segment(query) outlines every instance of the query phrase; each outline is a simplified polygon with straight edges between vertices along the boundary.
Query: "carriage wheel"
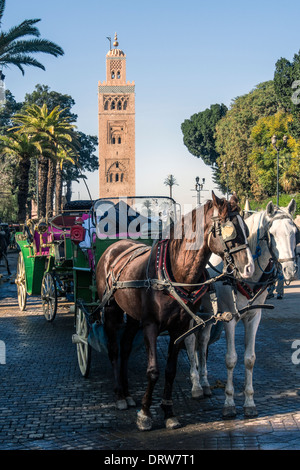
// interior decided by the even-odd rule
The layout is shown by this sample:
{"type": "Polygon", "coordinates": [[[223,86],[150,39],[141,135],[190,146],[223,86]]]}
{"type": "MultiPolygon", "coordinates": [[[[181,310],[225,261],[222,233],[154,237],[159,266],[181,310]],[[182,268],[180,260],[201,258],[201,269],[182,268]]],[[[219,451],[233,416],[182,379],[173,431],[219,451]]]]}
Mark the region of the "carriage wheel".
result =
{"type": "Polygon", "coordinates": [[[75,320],[76,328],[76,342],[78,362],[79,368],[83,377],[88,377],[90,369],[91,361],[91,347],[88,342],[88,338],[89,330],[87,321],[84,313],[82,309],[76,306],[76,316],[75,320]]]}
{"type": "Polygon", "coordinates": [[[15,282],[17,286],[17,291],[18,301],[19,307],[21,311],[24,311],[26,307],[27,295],[26,284],[25,265],[23,256],[21,252],[20,252],[18,256],[18,258],[16,276],[15,282]]]}
{"type": "Polygon", "coordinates": [[[43,277],[42,282],[41,291],[41,295],[43,311],[45,317],[47,321],[52,322],[56,316],[57,308],[57,293],[56,282],[54,276],[50,272],[46,272],[43,277]]]}

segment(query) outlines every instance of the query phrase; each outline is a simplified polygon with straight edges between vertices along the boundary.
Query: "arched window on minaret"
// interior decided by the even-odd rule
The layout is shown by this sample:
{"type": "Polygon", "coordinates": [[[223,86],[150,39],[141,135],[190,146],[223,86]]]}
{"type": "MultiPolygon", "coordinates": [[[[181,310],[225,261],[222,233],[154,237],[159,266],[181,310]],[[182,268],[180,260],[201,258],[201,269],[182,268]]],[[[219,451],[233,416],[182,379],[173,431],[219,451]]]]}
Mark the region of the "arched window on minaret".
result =
{"type": "Polygon", "coordinates": [[[113,70],[111,73],[111,78],[114,79],[115,77],[115,73],[113,70]]]}
{"type": "Polygon", "coordinates": [[[117,73],[117,79],[120,79],[121,78],[121,74],[119,70],[117,73]]]}
{"type": "Polygon", "coordinates": [[[111,110],[114,110],[115,108],[115,103],[114,99],[111,103],[111,110]]]}
{"type": "Polygon", "coordinates": [[[119,100],[117,104],[117,108],[118,110],[122,110],[122,104],[120,100],[119,100]]]}

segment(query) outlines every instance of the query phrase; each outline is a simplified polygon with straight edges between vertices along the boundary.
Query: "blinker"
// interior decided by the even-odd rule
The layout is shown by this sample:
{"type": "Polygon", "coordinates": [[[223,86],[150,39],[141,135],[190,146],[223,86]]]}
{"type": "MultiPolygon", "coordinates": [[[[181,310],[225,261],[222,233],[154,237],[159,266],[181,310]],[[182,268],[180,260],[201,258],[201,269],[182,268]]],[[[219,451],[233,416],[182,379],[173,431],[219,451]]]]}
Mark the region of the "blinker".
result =
{"type": "Polygon", "coordinates": [[[228,222],[223,223],[221,226],[221,233],[222,237],[225,242],[232,240],[234,240],[236,237],[237,236],[235,227],[234,227],[233,223],[228,221],[228,222]]]}

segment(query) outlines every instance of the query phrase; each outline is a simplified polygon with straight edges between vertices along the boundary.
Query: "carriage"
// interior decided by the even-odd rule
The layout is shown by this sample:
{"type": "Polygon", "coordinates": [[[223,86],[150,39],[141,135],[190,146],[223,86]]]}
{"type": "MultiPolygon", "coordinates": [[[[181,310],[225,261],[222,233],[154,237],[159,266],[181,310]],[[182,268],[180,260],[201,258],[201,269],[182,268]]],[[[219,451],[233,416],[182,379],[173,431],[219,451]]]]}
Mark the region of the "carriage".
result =
{"type": "Polygon", "coordinates": [[[169,347],[162,404],[167,429],[178,427],[179,423],[173,412],[172,401],[172,387],[175,376],[178,353],[185,338],[204,326],[207,322],[230,321],[227,312],[218,312],[213,283],[230,274],[234,276],[238,273],[245,278],[250,277],[254,269],[254,263],[248,248],[245,224],[240,216],[236,197],[229,201],[219,198],[212,192],[212,200],[194,209],[188,214],[180,214],[180,208],[173,199],[164,197],[147,197],[103,198],[91,203],[91,207],[76,214],[66,212],[54,218],[49,224],[40,222],[34,230],[27,225],[25,229],[26,233],[17,235],[20,252],[16,281],[20,308],[25,310],[27,294],[38,294],[40,289],[45,316],[50,321],[54,319],[60,294],[73,296],[75,315],[75,333],[71,339],[76,345],[79,368],[84,378],[89,375],[92,349],[107,352],[114,369],[116,406],[119,410],[136,405],[128,389],[127,367],[130,352],[142,343],[146,345],[148,360],[147,372],[148,384],[137,419],[137,425],[140,430],[149,430],[152,426],[150,409],[154,387],[159,375],[156,350],[157,338],[160,334],[169,334],[169,347]],[[224,269],[222,274],[210,279],[205,267],[212,253],[219,254],[224,258],[224,269]],[[209,293],[213,308],[207,320],[203,320],[199,314],[199,306],[205,293],[209,293]]]}
{"type": "Polygon", "coordinates": [[[70,238],[71,228],[75,223],[76,219],[80,217],[84,211],[88,210],[88,204],[85,204],[84,209],[66,209],[60,214],[54,217],[48,222],[43,219],[36,224],[31,220],[27,221],[22,232],[16,232],[15,238],[19,248],[16,277],[15,281],[17,288],[18,303],[21,311],[26,310],[27,300],[27,296],[40,296],[44,315],[47,321],[52,322],[55,318],[59,301],[73,302],[73,262],[72,243],[70,238]]]}

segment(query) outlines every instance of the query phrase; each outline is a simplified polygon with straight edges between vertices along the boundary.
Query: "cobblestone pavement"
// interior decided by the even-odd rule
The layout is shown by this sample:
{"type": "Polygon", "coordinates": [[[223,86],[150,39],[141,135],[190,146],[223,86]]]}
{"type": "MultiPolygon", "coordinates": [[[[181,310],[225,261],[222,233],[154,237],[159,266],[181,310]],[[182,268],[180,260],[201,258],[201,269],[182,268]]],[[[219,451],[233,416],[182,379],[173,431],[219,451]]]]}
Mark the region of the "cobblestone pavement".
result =
{"type": "MultiPolygon", "coordinates": [[[[112,393],[112,371],[107,356],[93,351],[91,372],[88,379],[83,378],[79,371],[75,347],[71,340],[74,329],[73,315],[64,307],[60,307],[54,323],[47,323],[42,313],[39,298],[30,298],[25,312],[19,312],[13,274],[10,280],[6,279],[4,267],[0,267],[3,276],[0,283],[0,340],[6,344],[6,364],[0,364],[0,450],[108,450],[112,451],[135,450],[162,451],[175,450],[179,452],[207,449],[256,450],[260,449],[277,450],[300,450],[300,408],[299,404],[300,384],[299,376],[300,366],[292,362],[292,353],[297,360],[297,350],[292,349],[293,342],[298,339],[300,348],[300,282],[296,281],[285,289],[284,300],[273,300],[276,309],[264,313],[257,337],[256,358],[254,377],[255,399],[259,414],[258,418],[245,420],[243,416],[243,325],[237,328],[236,346],[239,358],[234,377],[238,414],[236,419],[223,421],[222,416],[226,371],[224,362],[225,350],[224,334],[219,341],[211,346],[208,361],[209,379],[213,389],[213,397],[200,400],[192,400],[188,358],[185,351],[180,352],[177,376],[174,386],[174,407],[183,427],[171,431],[164,428],[163,416],[159,406],[163,387],[163,375],[168,337],[159,337],[159,359],[161,375],[155,390],[152,411],[155,425],[151,432],[139,432],[135,426],[136,410],[116,411],[112,393]]],[[[130,359],[130,376],[131,390],[139,406],[145,389],[146,356],[143,348],[130,359]]],[[[9,257],[15,274],[16,253],[10,253],[9,257]]]]}

